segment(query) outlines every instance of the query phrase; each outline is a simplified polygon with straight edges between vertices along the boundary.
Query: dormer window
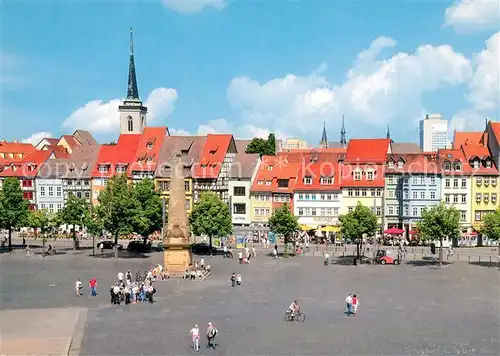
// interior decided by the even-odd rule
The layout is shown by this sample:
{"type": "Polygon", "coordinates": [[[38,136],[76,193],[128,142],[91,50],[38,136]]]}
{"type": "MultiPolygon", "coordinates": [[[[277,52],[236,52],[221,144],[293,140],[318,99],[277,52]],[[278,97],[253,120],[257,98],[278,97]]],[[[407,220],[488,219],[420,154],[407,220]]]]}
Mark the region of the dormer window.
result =
{"type": "Polygon", "coordinates": [[[107,173],[109,170],[109,166],[107,165],[100,165],[98,168],[99,172],[103,173],[107,173]]]}
{"type": "Polygon", "coordinates": [[[304,184],[309,185],[313,184],[312,183],[312,177],[310,176],[305,176],[303,180],[304,182],[304,184]]]}
{"type": "Polygon", "coordinates": [[[475,169],[479,169],[480,167],[480,163],[479,159],[475,159],[473,162],[473,168],[475,169]]]}
{"type": "Polygon", "coordinates": [[[271,166],[270,164],[268,167],[267,165],[267,170],[271,171],[273,168],[272,164],[271,166]]]}
{"type": "Polygon", "coordinates": [[[488,158],[485,162],[486,169],[487,168],[491,168],[492,166],[492,161],[489,159],[488,158]]]}
{"type": "Polygon", "coordinates": [[[189,150],[181,150],[181,156],[187,156],[189,152],[189,150]]]}
{"type": "Polygon", "coordinates": [[[119,173],[124,173],[126,170],[126,166],[124,165],[117,165],[116,168],[116,172],[119,173]]]}
{"type": "Polygon", "coordinates": [[[210,155],[215,155],[216,151],[217,150],[211,150],[209,151],[210,155]]]}
{"type": "Polygon", "coordinates": [[[152,142],[148,142],[146,145],[146,146],[148,149],[152,149],[153,147],[153,143],[152,142]]]}
{"type": "Polygon", "coordinates": [[[333,183],[333,177],[331,176],[324,176],[320,178],[320,184],[323,185],[332,185],[333,183]]]}
{"type": "Polygon", "coordinates": [[[152,161],[152,157],[148,157],[146,160],[147,163],[151,163],[152,161]]]}
{"type": "Polygon", "coordinates": [[[268,186],[272,185],[271,184],[271,181],[267,181],[264,183],[268,186]]]}
{"type": "MultiPolygon", "coordinates": [[[[89,166],[88,163],[83,163],[82,167],[81,168],[83,172],[86,172],[87,171],[89,166]]],[[[74,167],[73,168],[74,170],[74,167]]]]}
{"type": "Polygon", "coordinates": [[[460,161],[455,161],[453,165],[454,170],[457,171],[461,171],[462,169],[462,165],[460,161]]]}
{"type": "Polygon", "coordinates": [[[355,170],[353,174],[354,174],[354,180],[358,181],[361,180],[361,175],[362,175],[360,170],[355,170]]]}
{"type": "Polygon", "coordinates": [[[206,165],[208,164],[205,163],[201,164],[202,169],[203,168],[206,168],[208,166],[206,165]]]}
{"type": "Polygon", "coordinates": [[[400,158],[397,163],[398,168],[403,168],[404,164],[404,160],[400,158]]]}
{"type": "Polygon", "coordinates": [[[450,171],[451,169],[451,163],[449,161],[445,161],[443,164],[443,169],[446,171],[450,171]]]}
{"type": "MultiPolygon", "coordinates": [[[[371,171],[367,171],[367,180],[371,180],[370,181],[374,180],[374,172],[370,170],[371,171]]],[[[399,165],[399,162],[398,163],[399,165]]]]}
{"type": "Polygon", "coordinates": [[[390,168],[394,168],[394,163],[392,160],[388,162],[388,167],[390,168]]]}
{"type": "Polygon", "coordinates": [[[256,183],[259,185],[263,185],[264,182],[261,180],[260,180],[256,183]]]}
{"type": "Polygon", "coordinates": [[[28,172],[32,172],[34,170],[34,166],[32,164],[28,164],[27,166],[27,170],[28,172]]]}
{"type": "Polygon", "coordinates": [[[310,158],[310,162],[313,163],[317,162],[317,155],[312,155],[310,158]]]}

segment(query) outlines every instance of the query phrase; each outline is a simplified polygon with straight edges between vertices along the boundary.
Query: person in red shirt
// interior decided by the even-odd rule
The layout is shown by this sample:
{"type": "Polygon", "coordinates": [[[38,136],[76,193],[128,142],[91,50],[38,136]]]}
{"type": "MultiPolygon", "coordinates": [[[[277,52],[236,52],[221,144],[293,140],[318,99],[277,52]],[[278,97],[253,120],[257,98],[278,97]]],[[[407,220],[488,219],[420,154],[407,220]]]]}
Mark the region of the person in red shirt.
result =
{"type": "Polygon", "coordinates": [[[92,277],[89,282],[89,286],[91,291],[91,296],[95,296],[97,295],[96,290],[97,285],[97,281],[95,277],[92,277]]]}
{"type": "Polygon", "coordinates": [[[357,315],[358,305],[359,307],[359,300],[355,293],[352,297],[353,314],[356,315],[357,315]]]}

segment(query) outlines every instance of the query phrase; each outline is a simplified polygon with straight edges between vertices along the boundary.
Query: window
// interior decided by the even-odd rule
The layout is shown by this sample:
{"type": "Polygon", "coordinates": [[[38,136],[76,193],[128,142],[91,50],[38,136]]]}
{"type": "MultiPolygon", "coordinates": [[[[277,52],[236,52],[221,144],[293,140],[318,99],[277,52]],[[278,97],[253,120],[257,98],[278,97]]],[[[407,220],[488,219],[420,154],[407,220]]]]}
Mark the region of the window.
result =
{"type": "Polygon", "coordinates": [[[257,183],[258,185],[262,185],[264,182],[261,180],[260,179],[257,183]]]}
{"type": "Polygon", "coordinates": [[[50,186],[48,188],[48,195],[49,197],[53,197],[54,195],[54,187],[50,186]]]}
{"type": "Polygon", "coordinates": [[[348,208],[348,212],[350,212],[354,211],[354,207],[350,206],[348,208]]]}
{"type": "Polygon", "coordinates": [[[45,197],[46,193],[45,188],[46,187],[42,186],[40,188],[40,195],[41,197],[45,197]]]}
{"type": "Polygon", "coordinates": [[[254,216],[259,216],[260,214],[260,209],[258,208],[254,208],[254,216]]]}
{"type": "Polygon", "coordinates": [[[185,190],[185,191],[189,192],[191,189],[190,181],[186,181],[184,182],[185,190]]]}
{"type": "Polygon", "coordinates": [[[395,177],[392,176],[388,177],[388,184],[394,184],[394,178],[395,177]]]}
{"type": "Polygon", "coordinates": [[[312,216],[316,216],[317,214],[317,212],[315,208],[312,208],[311,210],[311,214],[312,216]]]}
{"type": "Polygon", "coordinates": [[[304,200],[310,200],[310,195],[309,194],[305,194],[304,196],[304,200]]]}
{"type": "Polygon", "coordinates": [[[119,173],[124,173],[126,171],[126,167],[122,165],[118,165],[120,166],[116,166],[116,172],[119,173]]]}
{"type": "Polygon", "coordinates": [[[392,160],[388,162],[388,167],[390,168],[394,168],[394,163],[392,160]]]}
{"type": "Polygon", "coordinates": [[[495,187],[497,184],[497,178],[491,178],[491,185],[495,187]]]}
{"type": "Polygon", "coordinates": [[[85,186],[89,186],[90,185],[90,181],[89,180],[85,180],[83,181],[85,186]]]}
{"type": "Polygon", "coordinates": [[[321,177],[320,181],[321,185],[332,185],[333,183],[333,177],[329,176],[323,176],[325,177],[321,177]]]}
{"type": "Polygon", "coordinates": [[[430,178],[430,183],[433,185],[437,184],[436,183],[436,177],[432,176],[430,178]]]}
{"type": "Polygon", "coordinates": [[[267,208],[265,210],[265,215],[268,216],[270,215],[270,210],[271,209],[267,208]]]}
{"type": "Polygon", "coordinates": [[[425,191],[421,191],[420,194],[420,199],[425,199],[426,196],[425,191]]]}
{"type": "Polygon", "coordinates": [[[397,164],[398,168],[403,168],[404,162],[402,159],[399,159],[397,164]]]}
{"type": "Polygon", "coordinates": [[[477,159],[473,161],[473,168],[477,169],[480,168],[480,161],[477,159]]]}
{"type": "Polygon", "coordinates": [[[404,191],[404,199],[409,199],[409,192],[406,188],[404,191]]]}
{"type": "Polygon", "coordinates": [[[312,177],[310,176],[305,176],[303,181],[305,185],[311,185],[312,183],[312,177]]]}
{"type": "Polygon", "coordinates": [[[106,165],[100,165],[98,169],[99,171],[99,172],[103,173],[107,173],[109,171],[109,167],[106,165]]]}
{"type": "Polygon", "coordinates": [[[465,194],[461,196],[461,203],[464,204],[466,203],[466,197],[467,197],[465,194]]]}
{"type": "Polygon", "coordinates": [[[380,197],[382,194],[382,189],[377,189],[376,191],[376,195],[380,197]]]}
{"type": "Polygon", "coordinates": [[[93,190],[93,199],[96,200],[98,199],[99,195],[99,191],[95,190],[94,192],[93,190]]]}
{"type": "Polygon", "coordinates": [[[85,197],[86,199],[90,199],[90,191],[85,191],[85,197]]]}
{"type": "Polygon", "coordinates": [[[360,196],[360,191],[361,190],[357,189],[355,191],[355,196],[360,196]]]}
{"type": "Polygon", "coordinates": [[[398,204],[396,207],[395,205],[395,209],[396,215],[399,215],[400,213],[400,208],[398,204]]]}
{"type": "Polygon", "coordinates": [[[395,191],[391,189],[392,190],[388,190],[387,192],[388,194],[388,198],[394,198],[395,194],[395,191]]]}
{"type": "Polygon", "coordinates": [[[489,178],[485,177],[484,180],[484,184],[487,188],[488,187],[490,182],[489,178]]]}
{"type": "Polygon", "coordinates": [[[450,188],[450,180],[451,179],[447,178],[445,180],[445,188],[450,188]]]}
{"type": "Polygon", "coordinates": [[[464,222],[465,220],[466,222],[466,211],[460,211],[460,221],[464,222]]]}
{"type": "Polygon", "coordinates": [[[418,192],[414,191],[412,193],[412,199],[417,199],[418,197],[418,192]]]}
{"type": "Polygon", "coordinates": [[[489,200],[489,193],[484,193],[483,196],[483,200],[486,202],[490,201],[489,200]]]}
{"type": "Polygon", "coordinates": [[[480,186],[482,182],[482,178],[480,177],[476,177],[476,183],[479,187],[480,186]]]}
{"type": "Polygon", "coordinates": [[[40,208],[41,210],[45,210],[46,208],[45,204],[41,203],[43,204],[40,204],[40,208]]]}
{"type": "Polygon", "coordinates": [[[377,195],[376,194],[376,193],[375,189],[371,189],[370,191],[370,195],[373,196],[377,195]]]}
{"type": "Polygon", "coordinates": [[[476,211],[475,214],[475,221],[481,221],[481,213],[480,211],[476,211]]]}
{"type": "Polygon", "coordinates": [[[479,202],[481,201],[481,193],[476,193],[476,201],[479,202]]]}
{"type": "Polygon", "coordinates": [[[76,197],[79,199],[83,198],[82,197],[82,192],[81,191],[77,191],[76,193],[76,197]]]}
{"type": "Polygon", "coordinates": [[[454,195],[453,198],[453,203],[456,204],[458,203],[459,199],[459,195],[454,195]]]}
{"type": "Polygon", "coordinates": [[[361,180],[361,171],[357,170],[355,171],[354,172],[354,180],[358,181],[361,180]]]}
{"type": "Polygon", "coordinates": [[[325,198],[325,194],[320,194],[320,200],[325,200],[326,196],[325,198]]]}
{"type": "Polygon", "coordinates": [[[445,201],[446,203],[450,203],[450,195],[449,194],[445,194],[445,201]]]}
{"type": "Polygon", "coordinates": [[[490,159],[488,159],[485,161],[485,165],[487,168],[491,168],[492,167],[492,163],[490,159]]]}
{"type": "Polygon", "coordinates": [[[367,174],[367,180],[373,180],[374,178],[374,172],[372,171],[368,171],[367,174]]]}
{"type": "Polygon", "coordinates": [[[461,162],[457,161],[455,161],[453,167],[455,171],[460,171],[462,169],[462,165],[461,162]]]}
{"type": "Polygon", "coordinates": [[[246,214],[246,204],[243,204],[239,203],[237,204],[233,204],[233,213],[236,214],[246,214]]]}
{"type": "Polygon", "coordinates": [[[363,196],[367,196],[367,189],[362,189],[361,192],[362,197],[363,196]]]}
{"type": "MultiPolygon", "coordinates": [[[[73,185],[73,181],[72,180],[68,180],[67,183],[68,187],[69,186],[73,185]]],[[[96,181],[100,181],[96,179],[95,181],[98,182],[96,181]]],[[[99,185],[103,185],[101,184],[96,184],[99,185]]]]}
{"type": "Polygon", "coordinates": [[[404,215],[407,216],[409,215],[409,208],[406,204],[404,207],[404,215]]]}
{"type": "Polygon", "coordinates": [[[62,204],[58,203],[56,207],[56,210],[59,211],[62,209],[62,204]]]}
{"type": "Polygon", "coordinates": [[[418,211],[417,207],[413,207],[412,210],[412,215],[414,216],[418,216],[418,211]]]}
{"type": "Polygon", "coordinates": [[[348,189],[348,196],[353,196],[353,189],[348,189]]]}
{"type": "Polygon", "coordinates": [[[234,196],[245,196],[245,187],[241,187],[242,186],[238,187],[234,187],[234,196]]]}
{"type": "Polygon", "coordinates": [[[133,120],[131,116],[128,116],[127,123],[128,127],[128,131],[131,132],[133,131],[133,120]]]}
{"type": "Polygon", "coordinates": [[[62,187],[58,186],[57,188],[56,186],[56,195],[57,197],[61,197],[62,195],[62,187]]]}
{"type": "Polygon", "coordinates": [[[303,194],[299,194],[298,196],[298,200],[303,200],[303,194]]]}
{"type": "Polygon", "coordinates": [[[81,185],[81,181],[80,180],[76,180],[76,185],[80,186],[81,185]]]}
{"type": "Polygon", "coordinates": [[[338,193],[334,193],[334,195],[333,193],[331,197],[333,198],[330,199],[330,194],[327,195],[329,201],[330,200],[332,200],[336,201],[340,198],[339,197],[338,193]]]}
{"type": "Polygon", "coordinates": [[[288,188],[289,184],[289,180],[287,179],[279,179],[277,180],[278,184],[278,188],[288,188]]]}
{"type": "Polygon", "coordinates": [[[376,212],[375,212],[377,216],[381,216],[381,207],[377,206],[376,208],[376,212]]]}
{"type": "Polygon", "coordinates": [[[457,178],[454,178],[453,182],[453,186],[454,188],[458,188],[459,184],[459,182],[457,178]]]}
{"type": "Polygon", "coordinates": [[[430,193],[430,199],[435,200],[436,198],[436,192],[432,191],[430,193]]]}
{"type": "Polygon", "coordinates": [[[443,165],[444,170],[446,171],[450,171],[451,169],[451,163],[449,161],[445,161],[443,165]]]}
{"type": "Polygon", "coordinates": [[[267,181],[266,180],[265,185],[270,186],[272,182],[271,181],[267,181]]]}
{"type": "Polygon", "coordinates": [[[416,184],[414,185],[418,184],[418,177],[414,176],[412,178],[412,184],[416,184]]]}
{"type": "Polygon", "coordinates": [[[491,195],[491,199],[492,203],[496,203],[497,199],[497,193],[492,193],[491,195]]]}
{"type": "Polygon", "coordinates": [[[393,206],[389,206],[388,209],[388,215],[394,215],[394,210],[393,206]]]}
{"type": "Polygon", "coordinates": [[[273,166],[272,165],[268,165],[267,168],[267,170],[271,171],[273,168],[273,166]]]}
{"type": "Polygon", "coordinates": [[[304,211],[303,208],[299,208],[298,210],[298,214],[299,216],[303,216],[304,215],[304,211]]]}
{"type": "Polygon", "coordinates": [[[54,204],[50,204],[48,205],[49,207],[49,212],[52,213],[54,212],[54,204]]]}
{"type": "Polygon", "coordinates": [[[422,176],[420,178],[420,183],[421,185],[425,185],[425,178],[426,177],[422,176]]]}
{"type": "Polygon", "coordinates": [[[463,189],[467,188],[467,181],[466,179],[462,179],[461,182],[461,188],[463,188],[463,189]]]}
{"type": "Polygon", "coordinates": [[[311,200],[316,200],[316,194],[311,194],[311,200]]]}

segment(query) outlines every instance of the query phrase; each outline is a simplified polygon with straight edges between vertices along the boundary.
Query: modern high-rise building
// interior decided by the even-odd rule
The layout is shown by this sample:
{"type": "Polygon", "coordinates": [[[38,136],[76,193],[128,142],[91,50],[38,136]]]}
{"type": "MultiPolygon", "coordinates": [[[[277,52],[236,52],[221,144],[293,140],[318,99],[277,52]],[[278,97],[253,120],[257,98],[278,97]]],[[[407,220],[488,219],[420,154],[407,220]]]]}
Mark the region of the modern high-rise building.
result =
{"type": "Polygon", "coordinates": [[[430,115],[426,115],[426,117],[420,121],[419,132],[419,144],[422,151],[427,152],[436,151],[439,149],[444,149],[448,148],[449,144],[448,137],[448,121],[442,118],[441,114],[432,114],[430,115]]]}

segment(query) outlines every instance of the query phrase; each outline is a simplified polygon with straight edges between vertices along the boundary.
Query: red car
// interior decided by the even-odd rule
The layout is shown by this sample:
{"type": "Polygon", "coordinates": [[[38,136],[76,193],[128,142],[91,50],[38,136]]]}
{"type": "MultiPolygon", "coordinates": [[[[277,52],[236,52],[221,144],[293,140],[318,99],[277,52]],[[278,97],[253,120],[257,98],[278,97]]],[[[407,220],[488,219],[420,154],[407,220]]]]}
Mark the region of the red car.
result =
{"type": "Polygon", "coordinates": [[[383,265],[387,264],[391,264],[398,265],[401,261],[397,258],[399,257],[396,251],[386,250],[378,250],[376,256],[376,262],[383,265]]]}

